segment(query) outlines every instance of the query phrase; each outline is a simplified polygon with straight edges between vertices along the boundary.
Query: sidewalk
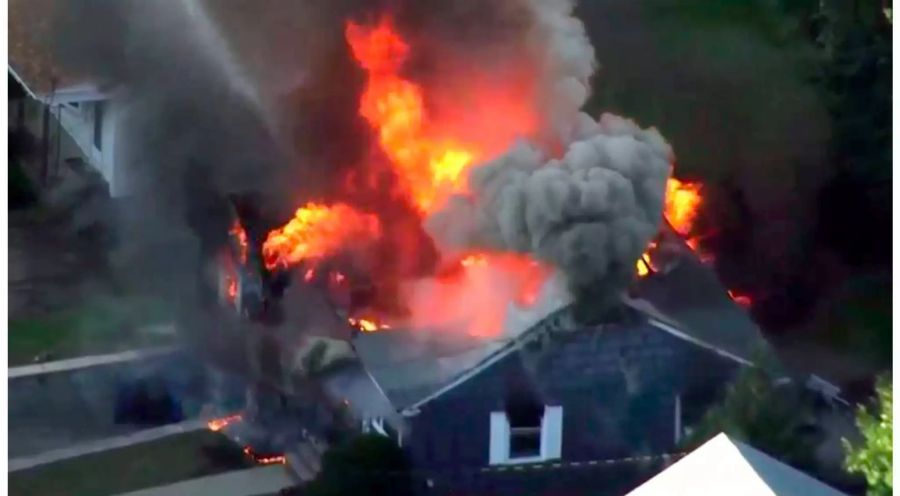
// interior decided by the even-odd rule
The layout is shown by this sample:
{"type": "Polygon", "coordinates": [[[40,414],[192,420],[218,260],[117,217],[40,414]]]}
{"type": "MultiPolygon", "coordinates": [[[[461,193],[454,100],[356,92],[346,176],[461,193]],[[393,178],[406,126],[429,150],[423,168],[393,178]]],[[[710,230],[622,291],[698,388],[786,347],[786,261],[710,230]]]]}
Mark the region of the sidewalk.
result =
{"type": "Polygon", "coordinates": [[[8,380],[38,375],[70,371],[94,366],[111,364],[141,359],[170,353],[180,348],[176,346],[167,346],[132,350],[109,354],[84,356],[75,358],[15,367],[8,368],[8,380]]]}

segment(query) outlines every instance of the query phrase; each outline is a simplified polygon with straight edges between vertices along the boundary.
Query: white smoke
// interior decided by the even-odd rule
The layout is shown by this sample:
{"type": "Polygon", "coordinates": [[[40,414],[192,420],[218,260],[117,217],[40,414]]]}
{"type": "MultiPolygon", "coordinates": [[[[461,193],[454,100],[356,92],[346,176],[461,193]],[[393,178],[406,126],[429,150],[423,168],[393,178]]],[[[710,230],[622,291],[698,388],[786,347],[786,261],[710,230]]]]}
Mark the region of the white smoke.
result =
{"type": "Polygon", "coordinates": [[[605,113],[598,122],[579,110],[590,94],[589,81],[595,68],[594,51],[587,38],[582,23],[572,15],[572,1],[533,0],[533,9],[538,21],[532,37],[541,59],[542,103],[549,118],[541,137],[563,145],[562,157],[555,158],[545,145],[520,140],[501,156],[471,169],[468,194],[453,197],[444,209],[428,219],[427,229],[445,253],[476,248],[530,253],[562,271],[573,293],[588,293],[605,301],[616,297],[633,276],[635,262],[659,228],[662,217],[665,185],[674,156],[670,147],[655,129],[642,129],[632,121],[605,113]]]}

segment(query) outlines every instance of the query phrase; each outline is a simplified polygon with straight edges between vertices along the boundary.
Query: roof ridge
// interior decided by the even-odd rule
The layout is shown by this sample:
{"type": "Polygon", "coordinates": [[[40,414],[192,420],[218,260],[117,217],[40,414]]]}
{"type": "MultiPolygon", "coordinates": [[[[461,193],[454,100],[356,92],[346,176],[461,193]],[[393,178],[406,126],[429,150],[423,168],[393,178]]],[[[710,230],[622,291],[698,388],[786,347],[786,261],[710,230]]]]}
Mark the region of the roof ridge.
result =
{"type": "Polygon", "coordinates": [[[508,355],[526,341],[541,330],[550,331],[547,324],[555,323],[562,317],[571,314],[572,304],[570,303],[551,312],[547,315],[518,335],[510,339],[499,349],[486,356],[475,365],[461,373],[437,390],[409,406],[405,407],[401,412],[404,415],[416,415],[420,407],[450,391],[457,386],[467,381],[496,363],[508,355]]]}

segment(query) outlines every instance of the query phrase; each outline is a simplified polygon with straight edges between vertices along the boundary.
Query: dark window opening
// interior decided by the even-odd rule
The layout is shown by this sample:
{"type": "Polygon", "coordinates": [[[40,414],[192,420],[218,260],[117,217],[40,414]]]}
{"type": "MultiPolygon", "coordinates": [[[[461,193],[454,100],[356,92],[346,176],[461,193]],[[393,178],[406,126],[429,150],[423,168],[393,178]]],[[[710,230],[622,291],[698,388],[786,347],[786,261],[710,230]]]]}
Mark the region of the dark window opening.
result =
{"type": "Polygon", "coordinates": [[[94,106],[94,124],[93,141],[95,148],[102,151],[102,129],[104,102],[96,102],[94,106]]]}
{"type": "Polygon", "coordinates": [[[510,448],[509,453],[510,458],[520,458],[541,456],[541,428],[539,427],[529,427],[511,428],[510,433],[510,448]]]}
{"type": "Polygon", "coordinates": [[[506,413],[510,428],[510,439],[509,458],[515,458],[535,457],[541,455],[541,429],[544,407],[530,398],[521,398],[508,402],[506,413]]]}

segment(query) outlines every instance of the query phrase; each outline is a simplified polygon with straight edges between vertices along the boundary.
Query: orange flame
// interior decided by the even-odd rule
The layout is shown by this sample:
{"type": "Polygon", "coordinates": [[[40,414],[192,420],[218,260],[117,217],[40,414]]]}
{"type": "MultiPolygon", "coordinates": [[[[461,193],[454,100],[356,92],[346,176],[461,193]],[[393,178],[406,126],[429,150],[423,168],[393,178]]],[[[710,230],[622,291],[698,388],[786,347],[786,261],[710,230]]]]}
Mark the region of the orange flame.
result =
{"type": "Polygon", "coordinates": [[[665,204],[665,217],[674,230],[683,236],[691,235],[696,217],[703,202],[702,191],[702,185],[698,183],[683,182],[674,178],[669,178],[666,185],[665,204]]]}
{"type": "Polygon", "coordinates": [[[684,182],[671,177],[666,184],[665,217],[674,230],[685,238],[685,242],[703,263],[713,263],[713,255],[703,250],[700,243],[702,236],[695,232],[695,221],[704,201],[702,194],[703,188],[702,184],[695,182],[684,182]]]}
{"type": "Polygon", "coordinates": [[[650,255],[657,246],[657,241],[651,241],[648,245],[647,249],[636,262],[637,273],[639,277],[644,277],[648,275],[652,272],[656,271],[656,267],[653,266],[650,255]]]}
{"type": "Polygon", "coordinates": [[[236,300],[238,291],[238,276],[232,256],[227,252],[222,252],[219,260],[220,268],[223,272],[225,288],[225,295],[230,303],[234,304],[236,300]]]}
{"type": "MultiPolygon", "coordinates": [[[[699,237],[693,234],[695,220],[703,203],[702,184],[698,183],[684,182],[673,177],[669,177],[666,184],[664,208],[664,216],[666,220],[678,234],[686,238],[685,242],[700,258],[705,263],[712,262],[712,256],[700,250],[699,237]]],[[[651,242],[647,249],[636,262],[636,270],[639,277],[645,277],[655,270],[651,264],[651,254],[657,243],[651,242]]]]}
{"type": "Polygon", "coordinates": [[[418,281],[410,286],[411,315],[409,323],[413,328],[461,330],[473,336],[489,338],[498,336],[503,332],[510,303],[525,309],[535,304],[542,288],[550,273],[548,269],[527,255],[510,253],[478,252],[463,257],[442,277],[418,281]]]}
{"type": "Polygon", "coordinates": [[[426,119],[425,98],[421,87],[398,74],[409,53],[409,46],[394,29],[389,18],[383,18],[377,26],[371,27],[348,22],[345,34],[354,57],[367,73],[368,81],[360,102],[360,113],[378,133],[379,143],[395,169],[403,190],[412,197],[413,203],[424,213],[429,213],[440,207],[450,194],[465,190],[465,171],[481,154],[473,144],[463,144],[451,138],[435,136],[433,126],[426,119]]]}
{"type": "Polygon", "coordinates": [[[242,420],[242,416],[239,414],[232,415],[216,419],[210,420],[207,425],[210,430],[215,432],[221,430],[226,427],[230,424],[242,420]]]}
{"type": "Polygon", "coordinates": [[[247,260],[249,247],[248,246],[248,240],[246,232],[238,220],[236,219],[229,232],[238,242],[239,250],[239,259],[242,264],[246,264],[247,260]]]}
{"type": "Polygon", "coordinates": [[[262,465],[277,464],[286,464],[286,457],[283,455],[279,455],[267,457],[261,456],[254,452],[248,445],[243,448],[243,453],[249,457],[255,462],[262,465]]]}
{"type": "MultiPolygon", "coordinates": [[[[380,225],[377,217],[359,212],[351,207],[340,203],[329,206],[313,203],[308,204],[296,210],[294,217],[284,226],[269,232],[262,248],[263,259],[267,268],[271,270],[278,267],[286,267],[304,260],[317,259],[332,254],[350,241],[377,237],[380,233],[380,225]]],[[[307,271],[308,278],[312,277],[311,272],[307,271]]]]}
{"type": "Polygon", "coordinates": [[[384,329],[390,329],[390,325],[377,322],[374,318],[362,318],[358,319],[350,317],[352,318],[348,318],[348,323],[352,326],[363,332],[373,332],[384,329]]]}

